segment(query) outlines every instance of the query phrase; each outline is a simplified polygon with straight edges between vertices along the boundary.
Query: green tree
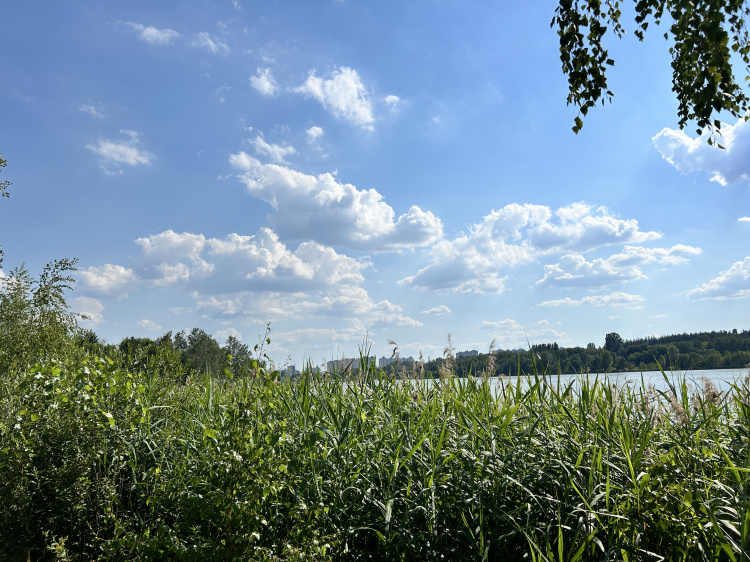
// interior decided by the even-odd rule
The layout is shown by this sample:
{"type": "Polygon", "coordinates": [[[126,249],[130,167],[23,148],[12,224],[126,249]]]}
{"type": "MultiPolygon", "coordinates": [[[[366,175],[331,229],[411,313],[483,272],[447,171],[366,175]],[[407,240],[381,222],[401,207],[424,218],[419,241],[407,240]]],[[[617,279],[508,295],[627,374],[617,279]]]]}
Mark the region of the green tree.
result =
{"type": "Polygon", "coordinates": [[[233,336],[229,336],[223,349],[224,354],[233,356],[230,363],[232,371],[236,374],[249,372],[252,359],[249,347],[240,340],[233,336]]]}
{"type": "Polygon", "coordinates": [[[198,373],[207,372],[216,375],[221,373],[225,365],[227,359],[226,355],[219,345],[217,341],[204,331],[198,328],[193,328],[187,336],[187,347],[183,353],[183,360],[193,369],[198,373]]]}
{"type": "Polygon", "coordinates": [[[71,312],[65,299],[65,291],[70,290],[73,279],[69,274],[75,270],[76,260],[62,259],[46,265],[36,281],[23,266],[13,269],[7,277],[0,277],[0,375],[26,368],[35,362],[60,357],[74,344],[73,337],[77,330],[77,315],[71,312]]]}
{"type": "MultiPolygon", "coordinates": [[[[706,129],[710,132],[708,143],[713,145],[722,125],[716,116],[723,112],[746,119],[750,100],[734,75],[733,58],[744,65],[743,74],[750,74],[750,39],[745,20],[750,13],[747,0],[635,0],[635,35],[641,42],[650,23],[658,25],[663,21],[667,27],[664,38],[671,41],[669,49],[672,60],[673,90],[677,95],[679,125],[682,130],[689,121],[696,121],[699,136],[706,129]]],[[[568,80],[569,92],[566,101],[580,109],[572,131],[577,133],[583,125],[581,117],[599,102],[611,101],[614,94],[608,87],[607,68],[615,65],[605,46],[605,38],[609,33],[621,38],[624,33],[620,0],[560,0],[551,23],[558,32],[562,69],[568,80]]]]}
{"type": "Polygon", "coordinates": [[[612,332],[605,335],[605,349],[614,354],[618,353],[623,346],[624,342],[623,338],[616,332],[612,332]]]}

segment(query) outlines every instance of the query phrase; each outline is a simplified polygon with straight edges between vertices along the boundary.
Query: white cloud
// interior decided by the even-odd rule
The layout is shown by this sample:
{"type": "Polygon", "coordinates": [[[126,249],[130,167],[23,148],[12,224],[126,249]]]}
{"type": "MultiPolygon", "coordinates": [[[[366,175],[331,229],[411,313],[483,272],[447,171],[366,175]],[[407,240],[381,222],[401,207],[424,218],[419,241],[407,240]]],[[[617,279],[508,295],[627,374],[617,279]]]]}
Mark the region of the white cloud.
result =
{"type": "Polygon", "coordinates": [[[214,54],[228,54],[230,50],[229,46],[225,43],[218,39],[212,38],[208,32],[199,32],[191,43],[192,46],[207,50],[214,54]]]}
{"type": "Polygon", "coordinates": [[[542,302],[539,306],[546,306],[550,307],[563,306],[579,306],[584,305],[598,307],[619,307],[631,309],[641,309],[645,299],[642,296],[619,292],[615,292],[607,295],[599,295],[587,296],[579,300],[575,300],[568,297],[561,299],[542,302]]]}
{"type": "Polygon", "coordinates": [[[496,347],[500,349],[515,349],[520,348],[527,349],[529,345],[543,343],[562,342],[567,340],[567,334],[547,327],[548,323],[545,321],[538,322],[530,328],[526,328],[525,326],[513,319],[507,319],[496,321],[483,321],[479,327],[483,330],[489,331],[496,341],[496,347]]]}
{"type": "Polygon", "coordinates": [[[217,331],[214,335],[215,339],[220,343],[225,344],[229,337],[233,337],[240,341],[242,340],[242,336],[240,332],[234,328],[227,328],[229,329],[221,330],[217,331]]]}
{"type": "Polygon", "coordinates": [[[738,219],[739,222],[743,222],[750,223],[750,217],[742,217],[738,219]]]}
{"type": "Polygon", "coordinates": [[[150,320],[144,318],[136,323],[136,326],[142,329],[150,331],[158,331],[162,330],[162,326],[157,323],[150,320]]]}
{"type": "Polygon", "coordinates": [[[103,314],[104,306],[97,299],[90,297],[76,297],[70,301],[72,311],[78,314],[85,316],[86,318],[81,320],[81,325],[87,327],[94,327],[102,323],[104,319],[103,314]]]}
{"type": "Polygon", "coordinates": [[[706,299],[723,300],[745,298],[750,297],[750,255],[741,261],[736,262],[727,270],[720,273],[708,282],[695,289],[691,290],[688,294],[689,299],[706,299]]]}
{"type": "Polygon", "coordinates": [[[138,149],[138,134],[134,131],[122,130],[119,132],[129,138],[126,140],[118,142],[107,139],[100,139],[96,144],[86,145],[88,149],[101,157],[103,162],[102,168],[108,172],[112,172],[114,167],[120,164],[126,164],[131,166],[152,164],[155,158],[153,154],[144,150],[138,149]]]}
{"type": "Polygon", "coordinates": [[[279,87],[272,75],[270,68],[258,68],[255,76],[250,77],[250,82],[252,87],[264,96],[273,97],[277,91],[279,87]]]}
{"type": "Polygon", "coordinates": [[[207,276],[212,272],[213,266],[202,259],[200,255],[206,244],[205,236],[188,233],[181,234],[168,230],[156,235],[137,239],[136,243],[141,246],[142,258],[136,269],[140,278],[148,280],[157,285],[169,285],[207,276]]]}
{"type": "Polygon", "coordinates": [[[430,212],[423,211],[417,206],[412,206],[409,211],[396,219],[393,209],[383,201],[382,195],[375,190],[359,190],[354,185],[339,183],[332,174],[309,175],[275,164],[263,164],[243,152],[229,156],[231,165],[244,172],[241,176],[250,194],[270,204],[275,210],[268,218],[281,238],[287,240],[313,239],[327,245],[344,245],[355,248],[376,251],[390,251],[407,247],[424,246],[440,238],[442,234],[442,222],[430,212]]]}
{"type": "Polygon", "coordinates": [[[315,76],[314,72],[310,73],[305,83],[299,87],[295,91],[311,96],[317,100],[330,112],[336,117],[345,119],[368,130],[373,130],[374,119],[370,100],[366,89],[355,70],[347,67],[342,67],[326,79],[315,76]]]}
{"type": "Polygon", "coordinates": [[[661,154],[663,158],[683,174],[702,172],[711,175],[710,180],[724,186],[729,183],[746,182],[750,181],[750,125],[741,117],[735,125],[722,123],[722,136],[717,139],[725,151],[708,145],[707,140],[709,134],[706,130],[701,137],[695,138],[690,137],[681,130],[665,128],[653,138],[654,145],[661,154]]]}
{"type": "Polygon", "coordinates": [[[452,312],[448,306],[444,305],[439,305],[439,306],[420,312],[425,315],[438,315],[450,313],[452,312]]]}
{"type": "Polygon", "coordinates": [[[442,240],[431,248],[431,264],[399,282],[420,288],[455,293],[504,293],[506,276],[501,275],[502,270],[533,261],[536,257],[572,250],[583,252],[610,245],[640,242],[661,237],[658,232],[641,232],[635,220],[623,220],[613,217],[606,208],[595,209],[581,202],[559,209],[553,214],[548,206],[510,204],[485,216],[480,223],[472,225],[468,234],[462,234],[452,241],[442,240]]]}
{"type": "Polygon", "coordinates": [[[139,39],[152,45],[166,45],[172,43],[173,40],[181,35],[177,32],[168,28],[162,29],[158,29],[154,27],[131,22],[126,22],[138,35],[139,39]]]}
{"type": "Polygon", "coordinates": [[[79,110],[97,119],[103,120],[106,117],[92,105],[88,104],[84,104],[79,107],[79,110]]]}
{"type": "Polygon", "coordinates": [[[265,141],[262,136],[258,135],[252,142],[258,154],[262,154],[268,156],[273,161],[279,163],[285,163],[284,157],[296,153],[294,147],[287,145],[282,146],[275,144],[270,144],[265,141]]]}
{"type": "Polygon", "coordinates": [[[79,286],[88,291],[111,297],[116,297],[121,298],[127,296],[128,291],[132,290],[135,286],[137,282],[137,276],[133,270],[118,265],[108,264],[98,267],[90,267],[78,273],[79,286]]]}
{"type": "Polygon", "coordinates": [[[311,300],[303,300],[289,304],[289,309],[293,317],[305,316],[318,319],[321,315],[329,315],[353,318],[367,326],[386,325],[414,328],[424,326],[421,322],[403,314],[402,307],[387,300],[376,302],[372,299],[364,288],[354,285],[342,285],[334,287],[327,295],[311,300]]]}
{"type": "MultiPolygon", "coordinates": [[[[135,242],[141,246],[141,257],[135,269],[138,278],[160,286],[180,285],[187,290],[195,290],[202,294],[223,294],[246,291],[296,292],[325,289],[332,286],[358,284],[365,281],[361,271],[372,266],[368,259],[356,259],[338,253],[332,248],[310,241],[303,242],[293,251],[280,242],[277,234],[268,228],[262,228],[253,236],[230,234],[223,239],[213,238],[206,239],[203,235],[188,233],[176,233],[170,230],[145,238],[140,238],[135,242]]],[[[225,313],[233,306],[232,313],[241,311],[239,305],[225,300],[223,306],[225,313]]],[[[207,301],[208,305],[216,308],[218,301],[207,301]]],[[[106,266],[112,268],[121,266],[106,266]]]]}
{"type": "Polygon", "coordinates": [[[389,95],[384,98],[384,102],[388,105],[391,111],[395,111],[399,105],[401,101],[399,97],[394,95],[389,95]]]}
{"type": "Polygon", "coordinates": [[[322,128],[318,126],[313,126],[306,130],[307,138],[307,142],[310,144],[316,144],[318,140],[323,136],[324,132],[322,128]]]}
{"type": "Polygon", "coordinates": [[[555,224],[546,218],[528,230],[529,243],[539,251],[546,253],[556,253],[566,251],[586,252],[599,247],[616,244],[639,243],[660,238],[661,234],[657,232],[641,232],[635,219],[624,220],[615,218],[606,208],[600,207],[594,211],[593,207],[582,203],[575,203],[569,206],[560,208],[555,213],[559,219],[559,223],[555,224]]]}
{"type": "Polygon", "coordinates": [[[687,261],[687,256],[701,254],[700,248],[682,245],[676,245],[671,248],[648,248],[637,246],[626,246],[621,253],[615,254],[606,259],[597,259],[589,262],[581,254],[571,254],[563,256],[558,263],[544,266],[545,276],[536,284],[547,286],[583,287],[602,286],[614,283],[632,281],[647,277],[642,271],[641,266],[653,263],[661,265],[674,265],[687,261]]]}

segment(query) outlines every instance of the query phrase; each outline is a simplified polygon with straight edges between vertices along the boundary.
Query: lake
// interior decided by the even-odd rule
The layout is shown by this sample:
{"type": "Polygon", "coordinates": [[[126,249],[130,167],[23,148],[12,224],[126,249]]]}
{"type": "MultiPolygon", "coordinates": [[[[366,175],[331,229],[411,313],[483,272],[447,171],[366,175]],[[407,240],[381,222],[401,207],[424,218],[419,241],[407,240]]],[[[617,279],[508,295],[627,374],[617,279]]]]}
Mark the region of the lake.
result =
{"type": "MultiPolygon", "coordinates": [[[[702,387],[703,378],[710,380],[721,391],[728,390],[733,382],[740,382],[750,374],[749,369],[745,367],[732,369],[695,370],[681,372],[666,372],[667,378],[674,384],[684,377],[693,388],[702,387]]],[[[646,371],[642,372],[608,373],[603,375],[590,374],[588,375],[574,374],[559,375],[559,381],[563,385],[587,376],[593,381],[597,376],[601,379],[605,379],[612,384],[640,386],[643,382],[646,386],[652,383],[657,390],[667,390],[668,386],[661,371],[646,371]]],[[[547,378],[553,383],[557,383],[558,375],[552,375],[547,378]]],[[[496,377],[492,380],[496,386],[501,379],[496,377]]],[[[512,377],[503,379],[514,382],[518,378],[512,377]]],[[[528,381],[530,377],[523,377],[528,381]]]]}

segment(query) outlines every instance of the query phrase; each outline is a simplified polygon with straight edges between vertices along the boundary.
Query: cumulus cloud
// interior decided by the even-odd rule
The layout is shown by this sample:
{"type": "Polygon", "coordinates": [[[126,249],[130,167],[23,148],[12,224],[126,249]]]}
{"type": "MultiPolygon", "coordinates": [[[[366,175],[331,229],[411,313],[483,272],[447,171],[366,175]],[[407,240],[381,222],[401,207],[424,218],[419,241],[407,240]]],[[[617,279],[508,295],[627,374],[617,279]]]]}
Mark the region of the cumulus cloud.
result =
{"type": "MultiPolygon", "coordinates": [[[[152,164],[155,158],[153,154],[144,150],[138,148],[139,140],[139,136],[137,132],[128,130],[121,130],[120,133],[126,136],[126,140],[120,141],[114,141],[107,139],[101,139],[95,144],[86,145],[86,148],[98,155],[102,160],[102,168],[108,173],[115,173],[115,169],[121,164],[125,164],[131,166],[152,164]]],[[[120,169],[118,173],[122,173],[120,169]]]]}
{"type": "Polygon", "coordinates": [[[150,331],[158,331],[162,330],[162,326],[157,323],[150,320],[144,318],[136,323],[136,326],[142,329],[150,331]]]}
{"type": "Polygon", "coordinates": [[[190,295],[195,303],[193,310],[206,317],[224,321],[240,318],[246,319],[312,318],[351,319],[366,327],[384,325],[410,327],[419,327],[423,324],[405,314],[400,306],[387,300],[374,301],[361,285],[364,281],[363,271],[372,265],[369,259],[359,259],[340,254],[330,247],[308,240],[293,248],[286,247],[272,230],[262,227],[256,234],[249,236],[231,234],[223,238],[207,238],[200,234],[167,231],[137,240],[142,253],[133,269],[110,265],[88,269],[84,278],[88,288],[109,296],[117,296],[123,292],[126,281],[171,289],[178,289],[190,295]]]}
{"type": "Polygon", "coordinates": [[[72,311],[83,316],[79,324],[85,327],[94,327],[102,323],[104,319],[103,314],[104,306],[97,299],[90,297],[76,297],[70,301],[72,311]]]}
{"type": "Polygon", "coordinates": [[[690,137],[681,130],[665,128],[653,138],[654,145],[661,154],[663,158],[683,174],[702,172],[710,175],[710,180],[723,186],[727,184],[750,181],[750,124],[741,118],[735,125],[722,124],[722,136],[718,140],[725,150],[718,149],[707,144],[708,131],[698,138],[690,137]]]}
{"type": "MultiPolygon", "coordinates": [[[[372,266],[368,259],[356,259],[337,253],[334,249],[312,241],[302,242],[294,251],[281,242],[275,232],[268,228],[261,228],[256,234],[249,236],[230,234],[223,238],[205,238],[202,234],[176,233],[170,230],[135,241],[141,248],[141,255],[133,271],[138,279],[159,286],[179,286],[187,290],[211,295],[247,291],[295,292],[324,289],[331,286],[361,283],[364,279],[361,271],[372,266]]],[[[203,305],[222,309],[230,315],[240,311],[240,307],[226,298],[219,307],[219,301],[207,300],[203,305]]],[[[97,271],[100,277],[104,277],[104,273],[97,271]]],[[[121,266],[105,266],[112,268],[121,266]]]]}
{"type": "Polygon", "coordinates": [[[450,313],[452,312],[447,305],[441,305],[436,307],[420,312],[425,315],[438,315],[450,313]]]}
{"type": "Polygon", "coordinates": [[[727,270],[720,273],[715,277],[706,283],[688,293],[688,297],[695,300],[704,299],[722,300],[735,299],[750,297],[750,255],[741,261],[736,262],[727,270]]]}
{"type": "Polygon", "coordinates": [[[483,330],[489,331],[496,342],[498,349],[509,349],[522,348],[527,349],[529,344],[548,343],[565,341],[567,338],[567,334],[548,327],[548,322],[544,321],[540,321],[529,327],[525,326],[513,319],[506,319],[495,321],[483,321],[479,327],[483,330]]]}
{"type": "Polygon", "coordinates": [[[137,282],[137,276],[133,270],[119,265],[107,264],[99,267],[92,267],[79,271],[77,288],[81,288],[86,291],[100,294],[105,296],[121,298],[127,296],[128,291],[132,290],[137,282]]]}
{"type": "Polygon", "coordinates": [[[295,153],[295,148],[286,144],[282,146],[275,144],[270,144],[265,141],[262,136],[258,135],[252,142],[256,150],[256,153],[264,155],[268,157],[273,161],[279,163],[285,163],[284,157],[295,153]]]}
{"type": "Polygon", "coordinates": [[[317,77],[314,72],[310,73],[304,84],[294,90],[314,98],[322,104],[324,108],[338,118],[344,119],[369,130],[373,130],[374,117],[368,93],[357,72],[353,69],[347,67],[343,67],[326,78],[317,77]]]}
{"type": "Polygon", "coordinates": [[[702,253],[700,248],[682,245],[676,245],[671,248],[648,248],[637,246],[626,246],[622,252],[612,255],[606,259],[597,259],[589,262],[581,254],[571,254],[563,256],[558,263],[544,266],[545,276],[536,284],[545,286],[584,287],[603,286],[615,283],[632,281],[647,277],[640,268],[645,265],[655,263],[661,265],[675,265],[687,261],[689,256],[702,253]]]}
{"type": "Polygon", "coordinates": [[[242,172],[241,178],[250,194],[270,204],[274,210],[268,220],[282,239],[289,240],[313,239],[328,246],[344,245],[354,248],[376,251],[390,251],[402,248],[428,245],[442,237],[442,222],[434,215],[415,206],[396,219],[394,210],[382,200],[382,195],[375,190],[359,190],[355,186],[338,182],[332,174],[309,175],[275,164],[264,164],[243,152],[229,156],[231,165],[242,172]]]}
{"type": "Polygon", "coordinates": [[[176,38],[180,36],[180,34],[174,30],[168,28],[160,29],[150,26],[145,26],[138,23],[126,22],[138,35],[139,39],[152,45],[166,45],[171,43],[176,38]]]}
{"type": "Polygon", "coordinates": [[[387,325],[414,328],[423,326],[422,322],[405,315],[400,306],[387,300],[375,302],[363,287],[356,285],[341,285],[335,287],[327,295],[314,299],[305,299],[290,305],[293,316],[307,316],[316,318],[322,315],[347,316],[356,318],[367,326],[387,325]]]}
{"type": "Polygon", "coordinates": [[[279,87],[272,75],[270,68],[258,68],[256,74],[249,79],[252,87],[264,96],[273,97],[277,92],[279,87]]]}
{"type": "Polygon", "coordinates": [[[307,142],[310,144],[316,144],[318,140],[323,136],[324,132],[322,128],[318,126],[313,126],[306,130],[307,138],[307,142]]]}
{"type": "Polygon", "coordinates": [[[750,217],[742,217],[738,219],[739,222],[743,222],[750,223],[750,217]]]}
{"type": "Polygon", "coordinates": [[[169,285],[207,276],[213,271],[213,266],[200,257],[206,241],[204,236],[190,233],[175,233],[172,229],[152,236],[137,239],[136,243],[141,247],[141,254],[142,258],[136,267],[139,277],[158,285],[169,285]]]}
{"type": "Polygon", "coordinates": [[[587,296],[579,300],[572,299],[568,297],[561,299],[542,302],[539,306],[557,307],[558,306],[579,306],[584,305],[588,306],[601,307],[605,306],[610,307],[618,307],[632,309],[641,309],[645,299],[642,296],[619,292],[615,292],[607,295],[597,295],[587,296]]]}
{"type": "Polygon", "coordinates": [[[611,245],[639,242],[660,238],[660,232],[640,232],[637,221],[617,219],[605,208],[596,209],[581,202],[558,209],[554,214],[548,206],[511,204],[484,217],[482,222],[471,226],[468,234],[462,234],[452,241],[442,240],[431,248],[431,264],[418,271],[415,275],[402,279],[400,283],[420,288],[455,293],[503,293],[507,276],[502,275],[503,271],[518,265],[531,262],[539,256],[574,250],[584,252],[611,245]]]}
{"type": "Polygon", "coordinates": [[[225,43],[218,39],[211,37],[209,33],[205,32],[199,32],[195,37],[191,43],[191,46],[204,49],[214,54],[229,54],[230,50],[229,46],[225,43]]]}
{"type": "Polygon", "coordinates": [[[105,119],[105,116],[91,104],[84,104],[79,107],[79,110],[97,119],[101,120],[105,119]]]}

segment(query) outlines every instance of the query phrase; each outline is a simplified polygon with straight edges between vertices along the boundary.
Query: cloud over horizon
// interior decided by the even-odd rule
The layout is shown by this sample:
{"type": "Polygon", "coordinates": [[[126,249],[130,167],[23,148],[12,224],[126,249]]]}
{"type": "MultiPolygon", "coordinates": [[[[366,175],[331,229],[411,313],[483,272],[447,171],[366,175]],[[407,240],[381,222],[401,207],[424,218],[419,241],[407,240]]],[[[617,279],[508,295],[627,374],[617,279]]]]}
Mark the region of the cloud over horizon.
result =
{"type": "Polygon", "coordinates": [[[340,183],[330,172],[314,176],[275,164],[264,164],[243,152],[230,155],[230,164],[241,173],[240,178],[251,195],[271,205],[274,210],[268,217],[269,223],[283,240],[298,240],[311,239],[330,246],[342,245],[361,250],[377,252],[395,251],[402,248],[426,246],[442,237],[442,221],[430,212],[412,204],[408,212],[396,218],[394,210],[384,202],[381,194],[374,189],[361,190],[350,184],[340,183]]]}
{"type": "Polygon", "coordinates": [[[565,254],[558,263],[544,266],[545,276],[536,285],[559,287],[599,287],[615,283],[628,282],[648,277],[642,272],[642,266],[650,264],[667,265],[675,265],[688,261],[688,256],[699,255],[702,249],[679,244],[669,248],[648,248],[637,246],[625,246],[624,250],[605,259],[600,258],[589,262],[580,254],[565,254]]]}
{"type": "Polygon", "coordinates": [[[714,278],[700,286],[688,292],[688,298],[692,300],[710,299],[717,300],[721,300],[738,299],[750,297],[750,255],[742,260],[736,262],[727,270],[720,273],[714,278]]]}
{"type": "Polygon", "coordinates": [[[441,240],[430,249],[431,264],[419,270],[415,275],[404,278],[400,283],[419,288],[451,293],[504,293],[507,276],[501,274],[513,267],[534,261],[537,257],[572,250],[585,252],[606,246],[648,241],[661,237],[660,232],[640,232],[637,221],[617,219],[604,208],[596,209],[580,202],[557,209],[554,214],[548,206],[513,203],[487,214],[481,222],[471,226],[468,234],[462,234],[451,241],[441,240]]]}

